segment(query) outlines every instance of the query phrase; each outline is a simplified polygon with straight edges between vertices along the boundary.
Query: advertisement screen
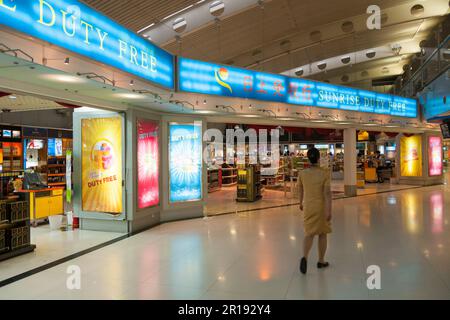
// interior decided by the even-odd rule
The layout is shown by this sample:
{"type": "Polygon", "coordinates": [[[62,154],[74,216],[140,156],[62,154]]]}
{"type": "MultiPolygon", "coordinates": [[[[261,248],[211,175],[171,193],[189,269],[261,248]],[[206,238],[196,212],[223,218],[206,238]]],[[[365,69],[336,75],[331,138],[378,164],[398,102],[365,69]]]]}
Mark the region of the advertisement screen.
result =
{"type": "Polygon", "coordinates": [[[51,156],[62,156],[62,139],[58,138],[51,138],[49,139],[48,140],[48,155],[51,156]]]}
{"type": "Polygon", "coordinates": [[[36,139],[31,139],[27,144],[27,149],[43,149],[45,144],[44,140],[36,139]]]}
{"type": "Polygon", "coordinates": [[[401,172],[401,176],[406,177],[418,177],[422,176],[422,137],[418,135],[414,135],[409,137],[403,136],[400,141],[400,158],[401,166],[400,168],[401,172]]]}
{"type": "Polygon", "coordinates": [[[119,214],[123,211],[122,182],[122,118],[118,117],[112,117],[110,118],[102,118],[82,119],[82,208],[84,211],[99,212],[103,212],[115,214],[119,214]]]}
{"type": "Polygon", "coordinates": [[[429,137],[429,176],[438,176],[442,175],[443,166],[442,151],[442,141],[440,137],[439,137],[433,136],[435,137],[429,137]]]}
{"type": "Polygon", "coordinates": [[[171,123],[169,126],[169,137],[170,141],[169,150],[170,198],[170,202],[180,202],[201,200],[202,196],[202,129],[201,124],[183,124],[171,123]]]}
{"type": "Polygon", "coordinates": [[[158,122],[147,120],[137,120],[137,164],[138,186],[138,208],[140,209],[152,206],[158,205],[159,201],[159,153],[158,134],[159,126],[158,122]]]}

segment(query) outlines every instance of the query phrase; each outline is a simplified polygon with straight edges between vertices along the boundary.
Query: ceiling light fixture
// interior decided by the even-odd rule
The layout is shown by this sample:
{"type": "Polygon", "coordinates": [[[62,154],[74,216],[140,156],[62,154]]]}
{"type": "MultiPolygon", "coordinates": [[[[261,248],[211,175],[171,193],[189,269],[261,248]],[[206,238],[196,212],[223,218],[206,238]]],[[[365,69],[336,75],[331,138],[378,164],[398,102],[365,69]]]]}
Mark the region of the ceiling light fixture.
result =
{"type": "Polygon", "coordinates": [[[212,2],[209,7],[210,14],[216,17],[222,15],[225,10],[225,5],[221,0],[217,0],[213,2],[212,2]]]}
{"type": "Polygon", "coordinates": [[[130,86],[134,86],[134,80],[130,80],[129,84],[130,86]]]}
{"type": "Polygon", "coordinates": [[[70,58],[68,57],[66,57],[64,61],[65,66],[66,65],[70,64],[70,58]]]}
{"type": "Polygon", "coordinates": [[[15,99],[18,98],[14,95],[10,95],[9,98],[11,99],[15,99]]]}

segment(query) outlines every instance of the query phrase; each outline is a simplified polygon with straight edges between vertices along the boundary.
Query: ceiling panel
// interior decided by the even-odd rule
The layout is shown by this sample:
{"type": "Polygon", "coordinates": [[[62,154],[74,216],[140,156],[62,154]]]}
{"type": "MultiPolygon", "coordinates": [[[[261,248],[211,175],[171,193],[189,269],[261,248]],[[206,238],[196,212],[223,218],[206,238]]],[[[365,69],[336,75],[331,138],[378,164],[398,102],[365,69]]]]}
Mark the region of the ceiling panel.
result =
{"type": "Polygon", "coordinates": [[[0,98],[0,111],[4,112],[9,110],[11,112],[24,111],[37,110],[58,109],[62,109],[62,106],[54,102],[49,100],[44,100],[31,96],[13,95],[17,98],[11,100],[10,96],[7,96],[0,98]]]}
{"type": "Polygon", "coordinates": [[[106,0],[83,0],[81,1],[110,17],[127,28],[136,32],[152,23],[157,22],[169,15],[197,2],[199,0],[106,0]]]}

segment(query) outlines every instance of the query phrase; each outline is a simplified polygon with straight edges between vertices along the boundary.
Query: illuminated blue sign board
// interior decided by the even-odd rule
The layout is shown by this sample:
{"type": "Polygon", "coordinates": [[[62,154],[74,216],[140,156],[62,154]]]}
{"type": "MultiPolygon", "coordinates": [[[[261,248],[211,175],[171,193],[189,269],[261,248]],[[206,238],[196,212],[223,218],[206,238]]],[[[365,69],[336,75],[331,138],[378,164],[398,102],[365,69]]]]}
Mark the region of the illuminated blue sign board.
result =
{"type": "Polygon", "coordinates": [[[0,23],[9,27],[82,55],[117,68],[170,89],[174,88],[174,60],[172,55],[161,49],[87,6],[82,4],[75,0],[0,0],[0,23]]]}
{"type": "Polygon", "coordinates": [[[391,95],[339,86],[302,79],[238,68],[220,65],[188,59],[180,57],[178,61],[178,80],[179,90],[187,92],[270,101],[306,106],[312,106],[335,109],[373,113],[404,117],[417,117],[417,104],[415,100],[391,95]]]}
{"type": "Polygon", "coordinates": [[[170,123],[169,128],[169,156],[170,202],[180,202],[202,200],[202,129],[201,124],[184,124],[170,123]]]}

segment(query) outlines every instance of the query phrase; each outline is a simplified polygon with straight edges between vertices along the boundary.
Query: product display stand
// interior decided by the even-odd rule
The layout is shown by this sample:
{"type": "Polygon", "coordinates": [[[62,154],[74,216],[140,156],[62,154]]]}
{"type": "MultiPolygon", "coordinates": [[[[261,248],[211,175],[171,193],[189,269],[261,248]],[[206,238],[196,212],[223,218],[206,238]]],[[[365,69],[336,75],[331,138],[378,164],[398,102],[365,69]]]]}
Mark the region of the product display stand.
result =
{"type": "Polygon", "coordinates": [[[28,202],[24,201],[16,201],[14,202],[4,202],[0,203],[0,261],[4,260],[33,251],[37,246],[30,244],[30,222],[28,202]]]}
{"type": "Polygon", "coordinates": [[[216,168],[218,169],[208,169],[208,193],[209,193],[220,190],[222,185],[222,172],[221,168],[216,168]]]}
{"type": "Polygon", "coordinates": [[[260,165],[249,165],[238,168],[237,200],[239,202],[253,202],[258,200],[262,198],[261,192],[262,190],[260,165]]]}
{"type": "Polygon", "coordinates": [[[231,166],[225,165],[223,165],[222,170],[222,186],[227,187],[225,186],[230,186],[238,184],[237,183],[237,168],[231,166]]]}

